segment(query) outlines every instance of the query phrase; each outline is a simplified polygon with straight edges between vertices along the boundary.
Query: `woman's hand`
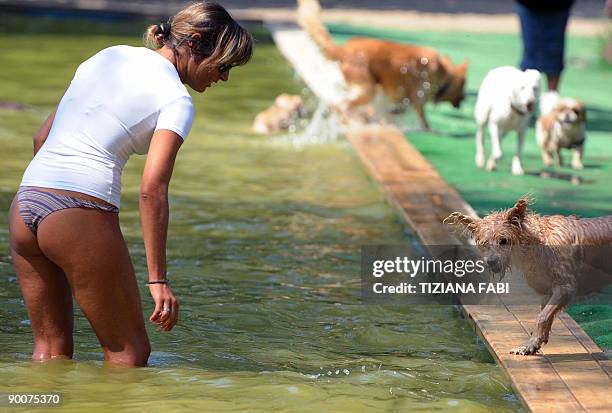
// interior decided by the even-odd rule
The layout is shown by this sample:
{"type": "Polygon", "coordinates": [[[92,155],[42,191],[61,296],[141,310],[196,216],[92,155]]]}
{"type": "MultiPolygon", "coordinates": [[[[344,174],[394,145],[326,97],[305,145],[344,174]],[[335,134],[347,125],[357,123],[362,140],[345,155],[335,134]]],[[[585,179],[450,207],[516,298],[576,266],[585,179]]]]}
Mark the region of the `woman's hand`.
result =
{"type": "Polygon", "coordinates": [[[158,325],[159,328],[165,331],[170,331],[178,321],[179,305],[177,300],[168,284],[149,284],[150,292],[155,304],[155,308],[154,311],[150,317],[150,321],[158,325]]]}

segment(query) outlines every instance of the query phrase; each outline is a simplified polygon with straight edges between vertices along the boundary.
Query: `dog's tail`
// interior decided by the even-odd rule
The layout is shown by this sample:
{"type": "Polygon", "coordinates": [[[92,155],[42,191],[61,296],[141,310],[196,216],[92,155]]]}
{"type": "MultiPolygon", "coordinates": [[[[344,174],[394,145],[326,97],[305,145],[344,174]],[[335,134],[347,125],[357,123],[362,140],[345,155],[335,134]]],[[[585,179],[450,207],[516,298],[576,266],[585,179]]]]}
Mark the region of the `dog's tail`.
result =
{"type": "Polygon", "coordinates": [[[321,8],[318,0],[298,0],[298,22],[302,27],[310,36],[318,46],[326,57],[331,60],[340,60],[342,56],[342,47],[333,42],[330,34],[321,22],[320,13],[321,8]]]}

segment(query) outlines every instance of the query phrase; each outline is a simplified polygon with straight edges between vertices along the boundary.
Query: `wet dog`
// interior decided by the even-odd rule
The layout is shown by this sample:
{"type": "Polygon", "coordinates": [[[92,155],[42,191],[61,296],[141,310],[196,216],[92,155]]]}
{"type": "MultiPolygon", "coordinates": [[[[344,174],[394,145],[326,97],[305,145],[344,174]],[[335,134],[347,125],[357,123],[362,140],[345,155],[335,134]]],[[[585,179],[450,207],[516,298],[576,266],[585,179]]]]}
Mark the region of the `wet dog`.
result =
{"type": "Polygon", "coordinates": [[[351,111],[358,107],[372,104],[379,88],[383,91],[386,97],[394,106],[394,112],[401,112],[409,101],[418,115],[421,128],[430,129],[425,115],[424,108],[426,102],[450,102],[455,108],[459,107],[464,98],[464,89],[468,62],[455,66],[448,57],[439,55],[435,49],[369,38],[353,38],[342,46],[333,42],[329,33],[320,20],[320,6],[317,0],[298,0],[298,21],[319,47],[327,58],[339,62],[345,80],[349,88],[349,97],[337,108],[342,112],[351,111]]]}
{"type": "Polygon", "coordinates": [[[542,97],[540,108],[541,114],[536,124],[536,139],[541,151],[542,160],[546,166],[553,166],[553,152],[557,156],[557,166],[562,166],[561,149],[574,149],[571,165],[574,169],[583,169],[582,159],[586,137],[586,110],[584,104],[576,99],[568,98],[562,98],[555,92],[549,92],[542,97]]]}
{"type": "Polygon", "coordinates": [[[521,71],[515,68],[507,66],[491,70],[485,77],[479,90],[475,111],[475,117],[478,127],[476,138],[476,153],[475,162],[477,167],[481,168],[485,167],[484,135],[485,127],[488,127],[491,143],[491,154],[486,164],[486,169],[492,171],[496,169],[497,161],[502,158],[501,140],[508,132],[516,131],[518,135],[517,149],[512,162],[512,173],[516,175],[524,174],[521,160],[525,133],[530,118],[538,98],[541,74],[534,70],[521,71]]]}
{"type": "Polygon", "coordinates": [[[524,355],[535,354],[542,345],[548,342],[549,335],[554,318],[574,297],[591,293],[612,282],[612,270],[609,258],[612,242],[612,216],[580,219],[575,216],[543,216],[528,212],[528,198],[522,198],[511,208],[504,211],[493,213],[481,219],[455,212],[445,219],[445,223],[456,225],[473,238],[483,258],[493,273],[504,274],[512,267],[521,271],[528,285],[543,298],[542,309],[537,318],[535,330],[524,346],[514,349],[512,353],[524,355]]]}
{"type": "Polygon", "coordinates": [[[299,119],[305,116],[306,112],[303,99],[298,95],[282,94],[277,96],[273,105],[261,112],[255,117],[252,129],[257,133],[262,134],[272,133],[287,129],[299,119]]]}

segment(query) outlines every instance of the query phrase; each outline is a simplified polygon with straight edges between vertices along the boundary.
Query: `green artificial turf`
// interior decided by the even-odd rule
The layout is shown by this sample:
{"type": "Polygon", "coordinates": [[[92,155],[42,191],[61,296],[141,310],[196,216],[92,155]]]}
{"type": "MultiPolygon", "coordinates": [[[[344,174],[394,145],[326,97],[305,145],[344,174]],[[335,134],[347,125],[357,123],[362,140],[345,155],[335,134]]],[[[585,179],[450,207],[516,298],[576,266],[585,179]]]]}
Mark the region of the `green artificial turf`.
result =
{"type": "MultiPolygon", "coordinates": [[[[427,115],[434,132],[423,132],[416,130],[417,121],[414,113],[407,113],[398,120],[400,127],[404,128],[409,139],[438,170],[443,177],[483,216],[491,211],[510,207],[520,195],[529,194],[536,199],[532,209],[542,214],[575,214],[582,217],[612,215],[612,68],[599,58],[601,40],[596,37],[568,37],[566,52],[566,69],[563,74],[560,91],[562,95],[578,98],[586,103],[588,139],[585,147],[584,170],[575,173],[568,165],[572,153],[565,152],[566,167],[546,170],[557,172],[559,177],[546,179],[539,177],[543,167],[535,140],[533,122],[528,130],[523,158],[526,175],[518,177],[510,174],[510,161],[516,145],[515,134],[508,135],[503,142],[504,155],[497,172],[489,173],[474,166],[474,138],[476,127],[473,115],[478,88],[486,73],[493,68],[505,65],[516,66],[520,58],[521,44],[518,34],[448,33],[403,31],[367,28],[344,25],[331,25],[330,30],[335,40],[341,43],[355,36],[367,36],[432,47],[450,56],[453,61],[460,62],[466,58],[470,61],[465,102],[458,111],[447,104],[427,106],[427,115]],[[573,185],[569,179],[574,173],[584,181],[581,185],[573,185]]],[[[612,348],[612,305],[588,304],[575,304],[568,311],[602,348],[612,348]]],[[[612,287],[608,287],[598,298],[605,303],[612,303],[612,287]]]]}

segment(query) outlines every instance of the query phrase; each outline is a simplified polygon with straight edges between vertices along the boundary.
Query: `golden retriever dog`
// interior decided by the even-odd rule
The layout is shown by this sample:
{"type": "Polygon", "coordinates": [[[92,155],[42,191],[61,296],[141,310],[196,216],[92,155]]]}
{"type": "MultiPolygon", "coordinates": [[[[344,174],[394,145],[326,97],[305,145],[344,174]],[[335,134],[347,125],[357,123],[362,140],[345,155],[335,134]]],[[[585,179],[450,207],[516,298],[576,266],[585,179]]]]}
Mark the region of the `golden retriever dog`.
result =
{"type": "Polygon", "coordinates": [[[455,212],[445,219],[445,223],[457,226],[474,239],[482,257],[492,272],[503,275],[512,268],[519,270],[530,287],[543,298],[541,311],[537,318],[535,330],[524,346],[511,350],[515,354],[528,355],[535,354],[543,344],[547,343],[554,317],[577,296],[586,295],[599,290],[612,282],[612,263],[609,259],[609,253],[612,247],[612,216],[585,218],[558,215],[544,216],[528,212],[529,198],[520,198],[512,208],[499,212],[492,213],[481,219],[455,212]]]}
{"type": "Polygon", "coordinates": [[[282,94],[277,96],[273,105],[261,112],[254,118],[253,129],[256,133],[263,134],[272,133],[287,129],[294,124],[296,120],[305,116],[306,112],[303,99],[298,95],[282,94]]]}
{"type": "Polygon", "coordinates": [[[298,15],[299,23],[315,42],[327,58],[340,63],[340,68],[349,87],[349,97],[339,108],[342,112],[373,103],[379,86],[398,111],[403,110],[407,102],[413,106],[418,116],[421,128],[428,130],[429,126],[425,115],[424,108],[426,102],[449,102],[458,109],[464,98],[464,90],[468,62],[455,66],[447,56],[442,56],[432,48],[398,43],[377,39],[358,37],[351,39],[344,45],[334,43],[329,33],[320,20],[320,5],[317,0],[298,0],[298,15]]]}
{"type": "Polygon", "coordinates": [[[582,161],[586,136],[586,109],[583,103],[575,99],[569,98],[561,98],[555,91],[542,96],[541,114],[536,124],[536,139],[541,151],[542,160],[546,166],[553,166],[553,154],[556,154],[557,166],[562,166],[561,149],[574,149],[571,165],[574,169],[583,169],[582,161]]]}

